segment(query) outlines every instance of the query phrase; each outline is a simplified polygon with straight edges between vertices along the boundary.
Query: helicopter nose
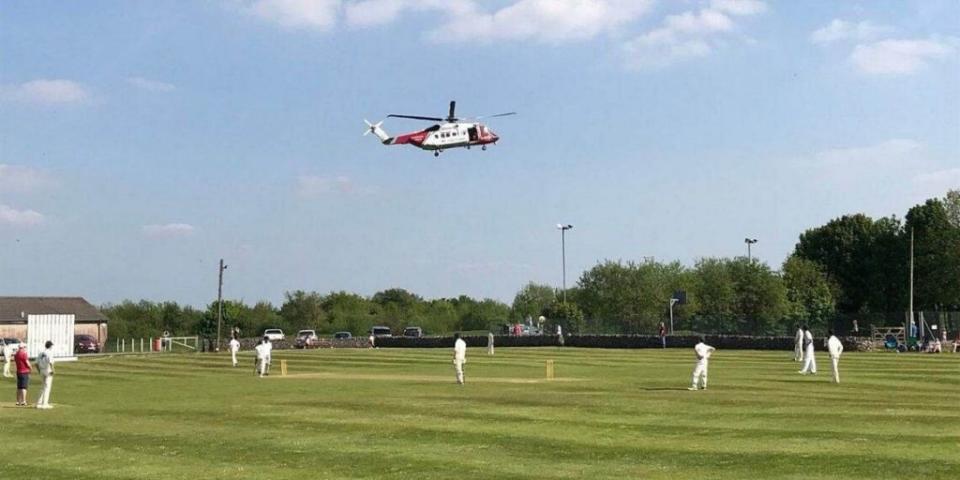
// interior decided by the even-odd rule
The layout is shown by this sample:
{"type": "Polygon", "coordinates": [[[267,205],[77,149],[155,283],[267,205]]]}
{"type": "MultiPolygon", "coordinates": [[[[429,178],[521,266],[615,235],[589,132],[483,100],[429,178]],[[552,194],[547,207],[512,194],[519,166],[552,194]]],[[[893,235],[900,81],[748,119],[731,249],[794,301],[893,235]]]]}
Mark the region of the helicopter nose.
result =
{"type": "Polygon", "coordinates": [[[493,132],[491,131],[490,130],[490,135],[492,142],[496,142],[499,140],[499,136],[493,132]]]}

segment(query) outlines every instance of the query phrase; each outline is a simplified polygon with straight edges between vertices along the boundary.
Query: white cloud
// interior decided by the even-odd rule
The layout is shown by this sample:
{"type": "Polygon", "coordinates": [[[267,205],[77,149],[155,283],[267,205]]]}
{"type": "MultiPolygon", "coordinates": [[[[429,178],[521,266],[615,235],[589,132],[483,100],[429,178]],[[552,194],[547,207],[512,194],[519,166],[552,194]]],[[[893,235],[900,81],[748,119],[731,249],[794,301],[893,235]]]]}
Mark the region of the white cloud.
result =
{"type": "Polygon", "coordinates": [[[695,11],[689,11],[666,17],[661,26],[636,37],[623,44],[623,51],[628,66],[639,69],[661,68],[678,62],[708,55],[719,45],[723,37],[736,29],[735,17],[751,16],[762,13],[766,10],[766,4],[757,0],[715,0],[706,8],[695,11]]]}
{"type": "Polygon", "coordinates": [[[42,224],[45,220],[44,215],[34,210],[17,210],[7,205],[0,204],[0,224],[5,224],[15,226],[34,226],[42,224]]]}
{"type": "Polygon", "coordinates": [[[330,178],[311,175],[303,175],[298,178],[297,192],[299,196],[303,198],[315,198],[326,194],[335,193],[349,193],[353,192],[355,188],[353,183],[349,177],[341,176],[330,178]]]}
{"type": "Polygon", "coordinates": [[[913,183],[924,191],[929,192],[934,195],[941,195],[951,189],[956,189],[960,188],[960,168],[953,168],[919,174],[913,178],[913,183]]]}
{"type": "Polygon", "coordinates": [[[189,224],[181,223],[169,223],[167,224],[156,224],[146,225],[141,228],[142,233],[149,237],[160,238],[183,237],[191,235],[196,231],[195,227],[189,224]]]}
{"type": "Polygon", "coordinates": [[[846,21],[839,19],[834,19],[830,23],[811,33],[810,38],[812,43],[823,45],[845,40],[855,40],[860,41],[872,39],[882,34],[892,31],[890,27],[874,24],[868,21],[862,21],[855,23],[846,21]]]}
{"type": "Polygon", "coordinates": [[[362,0],[344,4],[345,21],[348,25],[356,27],[364,27],[377,26],[391,23],[399,18],[404,11],[422,11],[449,16],[459,16],[477,13],[478,8],[472,0],[362,0]]]}
{"type": "Polygon", "coordinates": [[[928,66],[931,62],[945,59],[956,56],[958,40],[954,38],[942,40],[932,38],[927,40],[919,39],[891,39],[868,44],[861,44],[856,46],[850,57],[851,62],[864,73],[873,74],[910,74],[928,66]]]}
{"type": "Polygon", "coordinates": [[[70,104],[84,103],[90,100],[92,96],[81,84],[73,81],[61,79],[38,79],[19,84],[0,86],[0,99],[19,102],[47,105],[70,104]]]}
{"type": "Polygon", "coordinates": [[[483,12],[477,7],[470,8],[470,4],[461,4],[447,23],[432,32],[431,37],[439,41],[450,40],[463,41],[528,40],[552,43],[593,38],[599,34],[613,31],[639,18],[650,9],[653,0],[520,0],[510,5],[490,13],[483,12]]]}
{"type": "Polygon", "coordinates": [[[129,84],[142,89],[153,92],[160,92],[162,93],[174,91],[176,89],[175,85],[160,81],[148,79],[141,77],[131,77],[126,79],[129,84]]]}
{"type": "Polygon", "coordinates": [[[867,167],[897,164],[902,164],[904,160],[908,160],[910,155],[919,151],[922,147],[921,143],[908,139],[891,139],[872,146],[839,148],[827,150],[819,153],[816,158],[826,167],[851,167],[863,168],[867,167]]]}
{"type": "Polygon", "coordinates": [[[288,29],[308,29],[324,31],[330,30],[336,23],[342,4],[341,0],[257,0],[242,8],[245,12],[288,29]]]}
{"type": "Polygon", "coordinates": [[[767,8],[766,4],[760,0],[711,0],[711,9],[739,16],[744,16],[760,14],[765,12],[767,8]]]}
{"type": "Polygon", "coordinates": [[[53,186],[56,182],[50,174],[42,170],[24,166],[4,164],[0,164],[0,193],[7,192],[30,192],[53,186]]]}

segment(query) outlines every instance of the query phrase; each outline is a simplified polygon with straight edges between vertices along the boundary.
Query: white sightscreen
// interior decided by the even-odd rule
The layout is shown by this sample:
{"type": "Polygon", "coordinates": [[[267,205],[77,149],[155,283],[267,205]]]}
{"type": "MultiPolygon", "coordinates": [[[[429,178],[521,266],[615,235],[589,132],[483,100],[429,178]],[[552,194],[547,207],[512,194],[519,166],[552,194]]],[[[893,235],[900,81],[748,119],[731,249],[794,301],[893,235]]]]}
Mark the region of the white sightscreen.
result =
{"type": "Polygon", "coordinates": [[[28,315],[27,342],[28,353],[30,357],[35,357],[44,350],[46,341],[54,342],[52,349],[54,357],[74,357],[74,332],[75,314],[49,314],[47,315],[28,315]]]}

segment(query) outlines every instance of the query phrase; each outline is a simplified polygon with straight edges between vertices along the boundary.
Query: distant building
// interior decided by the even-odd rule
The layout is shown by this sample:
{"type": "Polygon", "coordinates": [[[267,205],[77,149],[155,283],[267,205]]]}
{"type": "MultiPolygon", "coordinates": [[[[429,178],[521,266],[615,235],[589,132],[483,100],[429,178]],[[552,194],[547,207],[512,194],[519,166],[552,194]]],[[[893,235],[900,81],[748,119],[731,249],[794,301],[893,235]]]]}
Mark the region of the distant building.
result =
{"type": "Polygon", "coordinates": [[[84,334],[90,335],[97,339],[99,343],[104,344],[107,339],[107,328],[108,318],[82,297],[0,297],[0,337],[14,337],[23,340],[27,337],[27,319],[29,315],[54,314],[74,314],[75,335],[84,334]]]}

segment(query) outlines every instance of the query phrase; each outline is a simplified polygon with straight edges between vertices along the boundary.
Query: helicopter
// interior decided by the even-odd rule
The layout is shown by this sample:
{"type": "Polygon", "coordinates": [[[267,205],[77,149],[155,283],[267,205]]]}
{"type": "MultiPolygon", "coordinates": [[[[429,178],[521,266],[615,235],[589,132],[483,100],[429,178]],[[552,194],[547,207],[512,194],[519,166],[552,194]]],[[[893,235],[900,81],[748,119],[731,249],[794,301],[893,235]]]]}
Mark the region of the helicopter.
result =
{"type": "Polygon", "coordinates": [[[435,158],[446,149],[457,148],[469,148],[479,145],[482,150],[486,150],[487,145],[496,143],[501,138],[485,125],[476,121],[485,118],[491,118],[515,115],[516,111],[466,119],[460,119],[455,116],[456,101],[450,101],[448,114],[447,118],[393,114],[389,114],[386,118],[400,118],[438,122],[442,122],[422,130],[392,137],[381,128],[383,121],[375,123],[364,120],[368,128],[364,131],[364,136],[373,133],[385,145],[398,145],[409,144],[424,150],[433,151],[435,158]]]}

